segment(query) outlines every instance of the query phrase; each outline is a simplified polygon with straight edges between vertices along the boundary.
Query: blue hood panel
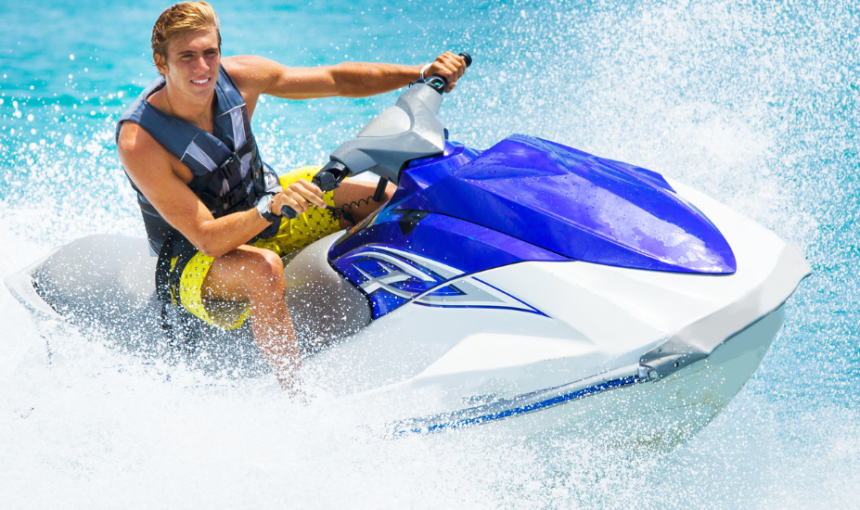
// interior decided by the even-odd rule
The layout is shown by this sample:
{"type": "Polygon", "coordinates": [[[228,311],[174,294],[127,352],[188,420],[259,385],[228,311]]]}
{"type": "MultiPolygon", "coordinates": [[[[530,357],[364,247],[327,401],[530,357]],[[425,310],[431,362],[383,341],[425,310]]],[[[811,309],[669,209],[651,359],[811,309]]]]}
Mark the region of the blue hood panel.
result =
{"type": "Polygon", "coordinates": [[[426,187],[420,195],[433,211],[481,225],[573,259],[606,265],[661,271],[727,274],[737,271],[734,254],[722,234],[702,213],[679,197],[659,174],[623,163],[602,159],[568,147],[532,137],[514,135],[502,141],[426,187]]]}

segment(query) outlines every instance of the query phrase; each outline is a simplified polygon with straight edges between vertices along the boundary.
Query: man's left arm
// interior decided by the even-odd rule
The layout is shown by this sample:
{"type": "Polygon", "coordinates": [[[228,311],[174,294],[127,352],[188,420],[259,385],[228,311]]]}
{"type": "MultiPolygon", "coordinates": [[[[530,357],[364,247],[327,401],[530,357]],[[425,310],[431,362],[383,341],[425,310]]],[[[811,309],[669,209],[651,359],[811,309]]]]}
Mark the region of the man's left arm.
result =
{"type": "MultiPolygon", "coordinates": [[[[373,63],[342,63],[337,65],[312,68],[289,68],[271,60],[255,56],[225,57],[221,63],[237,84],[251,109],[260,93],[295,100],[336,96],[349,97],[365,97],[392,91],[407,85],[418,79],[423,65],[413,66],[373,63]]],[[[448,81],[448,92],[452,90],[465,71],[466,65],[463,58],[447,51],[435,59],[425,71],[425,77],[440,75],[448,81]]]]}

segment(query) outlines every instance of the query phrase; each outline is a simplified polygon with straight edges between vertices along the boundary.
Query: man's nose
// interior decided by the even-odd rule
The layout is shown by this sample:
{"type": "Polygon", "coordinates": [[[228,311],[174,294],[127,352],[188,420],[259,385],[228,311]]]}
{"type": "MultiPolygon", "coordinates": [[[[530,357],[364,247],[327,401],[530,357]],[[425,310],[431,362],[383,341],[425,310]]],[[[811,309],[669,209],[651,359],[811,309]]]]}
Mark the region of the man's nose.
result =
{"type": "Polygon", "coordinates": [[[201,55],[195,62],[195,70],[203,70],[208,71],[209,67],[204,56],[201,55]]]}

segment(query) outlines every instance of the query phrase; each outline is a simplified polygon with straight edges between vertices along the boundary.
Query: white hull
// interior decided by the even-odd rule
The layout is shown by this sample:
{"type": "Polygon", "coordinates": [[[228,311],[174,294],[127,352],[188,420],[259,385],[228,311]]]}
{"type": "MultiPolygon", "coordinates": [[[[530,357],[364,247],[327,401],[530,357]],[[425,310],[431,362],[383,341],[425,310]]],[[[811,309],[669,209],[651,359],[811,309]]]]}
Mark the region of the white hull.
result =
{"type": "Polygon", "coordinates": [[[663,379],[651,379],[635,365],[567,384],[508,398],[496,398],[487,403],[476,402],[477,398],[463,399],[449,407],[457,410],[407,419],[402,418],[442,404],[440,387],[421,387],[408,383],[353,396],[347,400],[350,406],[363,409],[366,423],[376,436],[397,437],[419,434],[479,429],[485,433],[502,433],[518,437],[541,436],[554,433],[603,440],[614,444],[670,447],[684,441],[710,422],[727,405],[756,371],[783,322],[782,309],[768,315],[722,344],[709,358],[685,367],[663,379]]]}

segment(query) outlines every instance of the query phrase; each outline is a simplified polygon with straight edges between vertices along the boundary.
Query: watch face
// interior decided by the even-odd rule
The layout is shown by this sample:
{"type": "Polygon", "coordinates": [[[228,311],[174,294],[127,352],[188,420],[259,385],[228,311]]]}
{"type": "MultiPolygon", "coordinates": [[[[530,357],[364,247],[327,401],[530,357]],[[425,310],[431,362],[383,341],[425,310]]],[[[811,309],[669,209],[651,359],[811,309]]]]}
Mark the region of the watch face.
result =
{"type": "Polygon", "coordinates": [[[272,199],[270,195],[266,195],[261,198],[257,204],[257,210],[260,215],[264,218],[271,213],[271,205],[272,199]]]}

